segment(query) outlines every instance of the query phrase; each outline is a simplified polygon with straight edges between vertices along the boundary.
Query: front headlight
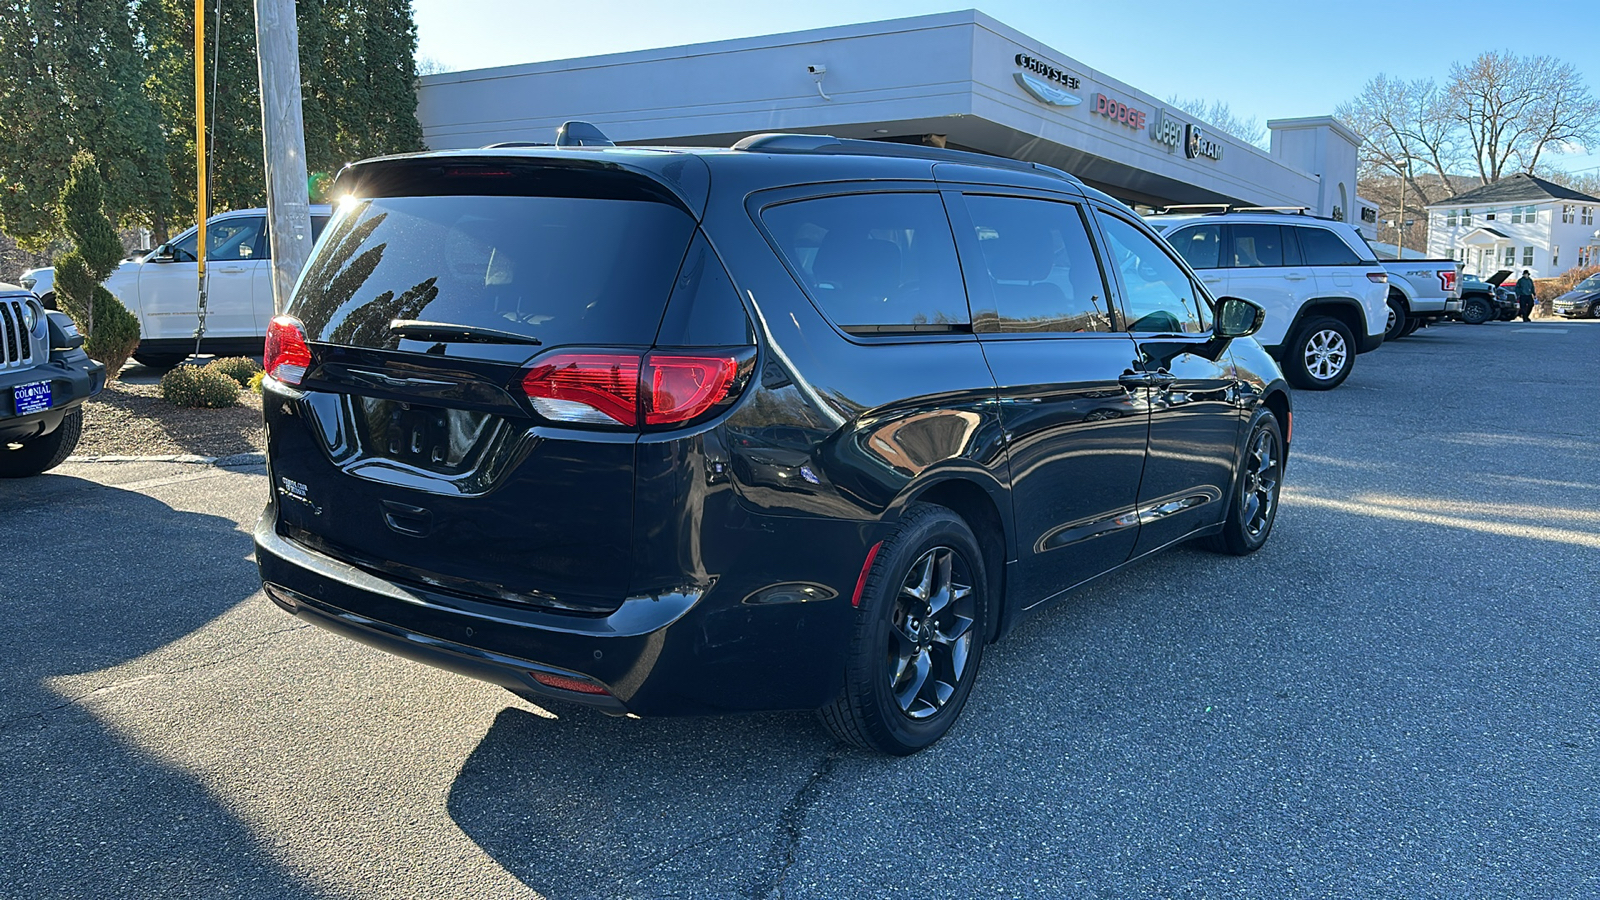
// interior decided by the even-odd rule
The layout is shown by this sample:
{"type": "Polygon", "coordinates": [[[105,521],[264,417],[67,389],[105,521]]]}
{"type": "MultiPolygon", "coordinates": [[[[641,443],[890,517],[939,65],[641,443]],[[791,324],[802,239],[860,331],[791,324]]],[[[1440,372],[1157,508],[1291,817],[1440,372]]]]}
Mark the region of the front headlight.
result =
{"type": "Polygon", "coordinates": [[[23,330],[28,333],[33,333],[40,318],[39,312],[31,301],[23,303],[21,307],[22,311],[23,330]]]}

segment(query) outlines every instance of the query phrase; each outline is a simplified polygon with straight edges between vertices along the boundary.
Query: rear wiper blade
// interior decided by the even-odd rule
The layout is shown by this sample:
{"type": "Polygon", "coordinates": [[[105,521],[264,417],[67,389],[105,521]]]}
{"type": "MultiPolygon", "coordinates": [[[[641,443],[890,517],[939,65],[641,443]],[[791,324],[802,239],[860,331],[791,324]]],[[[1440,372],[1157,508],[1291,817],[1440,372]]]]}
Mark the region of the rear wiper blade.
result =
{"type": "Polygon", "coordinates": [[[535,337],[486,327],[417,320],[393,319],[389,324],[389,331],[404,337],[418,340],[440,342],[461,342],[503,344],[541,345],[542,341],[535,337]]]}

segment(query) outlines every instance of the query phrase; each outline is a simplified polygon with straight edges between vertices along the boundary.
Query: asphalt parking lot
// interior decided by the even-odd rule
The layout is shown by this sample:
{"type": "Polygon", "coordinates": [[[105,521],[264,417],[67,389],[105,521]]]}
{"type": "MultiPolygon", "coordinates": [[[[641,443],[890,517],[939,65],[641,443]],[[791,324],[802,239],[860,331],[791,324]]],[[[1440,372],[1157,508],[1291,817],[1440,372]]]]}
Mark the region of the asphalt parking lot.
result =
{"type": "Polygon", "coordinates": [[[807,714],[641,721],[531,705],[497,689],[372,651],[297,622],[258,592],[248,531],[266,496],[262,471],[160,463],[70,464],[43,478],[0,484],[1,557],[0,896],[21,898],[622,897],[1571,897],[1600,895],[1600,393],[1600,322],[1435,326],[1363,358],[1339,391],[1299,395],[1287,493],[1270,545],[1246,560],[1181,549],[1107,580],[1036,617],[990,651],[964,718],[944,741],[916,757],[894,761],[838,748],[807,714]]]}

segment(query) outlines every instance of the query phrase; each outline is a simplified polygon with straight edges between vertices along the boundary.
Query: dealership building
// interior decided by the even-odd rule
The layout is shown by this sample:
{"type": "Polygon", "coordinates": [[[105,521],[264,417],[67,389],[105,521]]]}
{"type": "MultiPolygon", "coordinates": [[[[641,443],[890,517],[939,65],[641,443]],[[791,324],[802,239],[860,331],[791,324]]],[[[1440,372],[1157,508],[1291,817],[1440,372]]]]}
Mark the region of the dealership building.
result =
{"type": "Polygon", "coordinates": [[[1087,66],[975,10],[651,50],[432,75],[420,80],[418,116],[430,149],[468,148],[509,141],[550,141],[562,121],[591,121],[617,143],[723,147],[756,132],[798,132],[946,146],[1057,166],[1131,205],[1152,207],[1206,203],[1305,208],[1316,215],[1361,221],[1355,189],[1358,136],[1328,116],[1270,120],[1270,152],[1229,136],[1141,90],[1087,66]]]}

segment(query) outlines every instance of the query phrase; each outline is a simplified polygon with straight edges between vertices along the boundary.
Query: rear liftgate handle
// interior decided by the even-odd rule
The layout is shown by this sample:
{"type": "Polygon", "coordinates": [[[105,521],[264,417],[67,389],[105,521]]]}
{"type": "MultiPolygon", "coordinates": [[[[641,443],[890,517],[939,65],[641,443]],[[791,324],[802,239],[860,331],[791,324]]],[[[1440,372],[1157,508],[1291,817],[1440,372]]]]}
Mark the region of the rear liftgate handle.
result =
{"type": "Polygon", "coordinates": [[[433,525],[431,510],[384,499],[382,503],[385,521],[390,529],[405,535],[421,537],[431,532],[433,525]]]}

